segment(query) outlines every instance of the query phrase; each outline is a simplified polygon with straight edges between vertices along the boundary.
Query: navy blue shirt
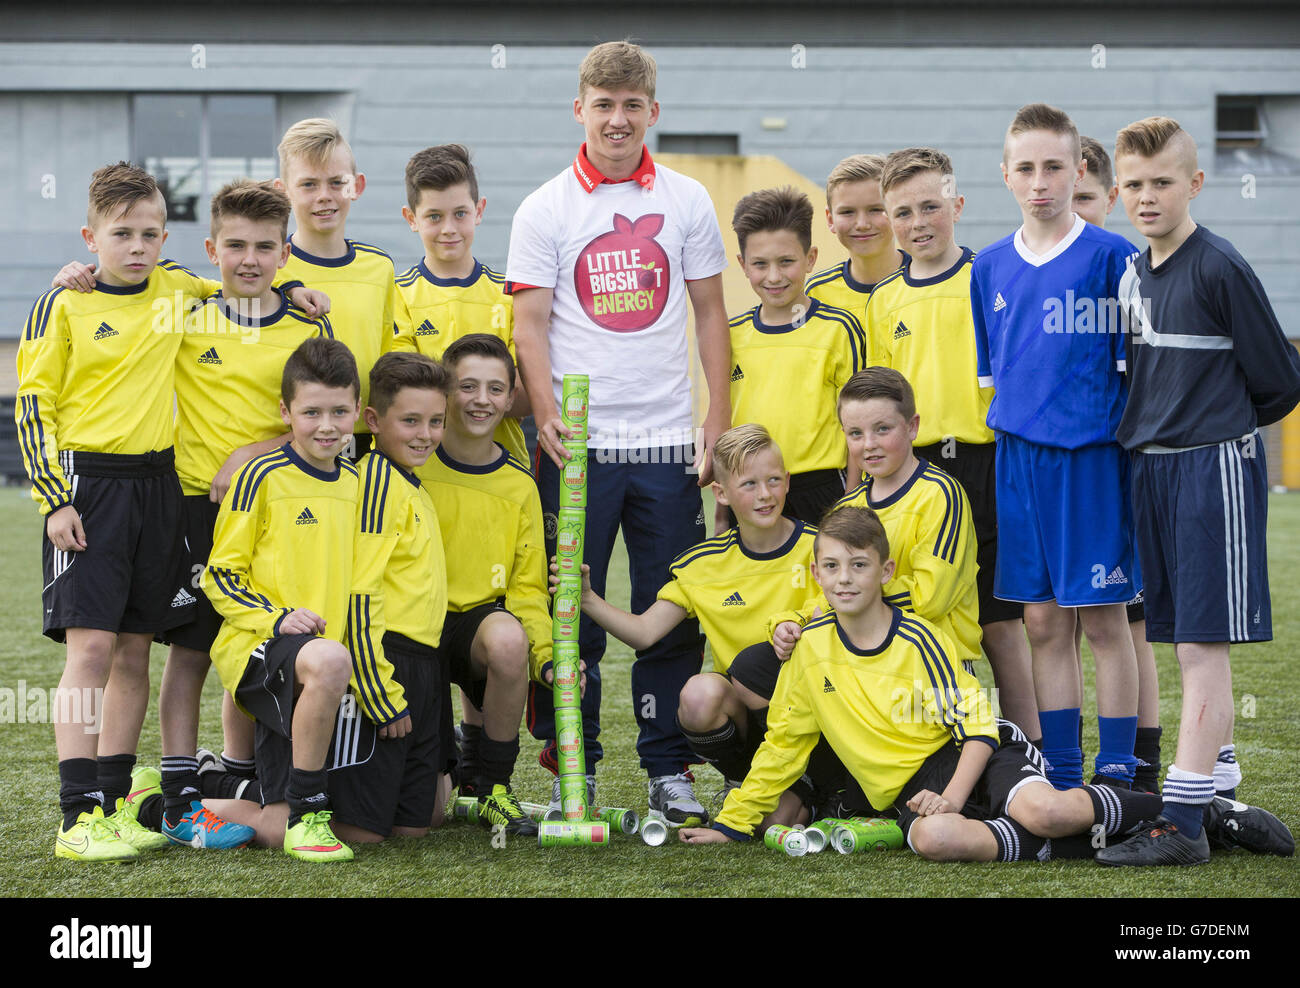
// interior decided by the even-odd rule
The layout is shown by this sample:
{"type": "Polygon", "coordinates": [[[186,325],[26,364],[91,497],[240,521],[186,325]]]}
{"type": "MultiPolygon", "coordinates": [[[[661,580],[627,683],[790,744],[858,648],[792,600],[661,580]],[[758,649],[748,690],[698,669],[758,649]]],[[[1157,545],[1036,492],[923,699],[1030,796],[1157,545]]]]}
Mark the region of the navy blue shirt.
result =
{"type": "Polygon", "coordinates": [[[1199,225],[1185,242],[1158,267],[1152,268],[1150,249],[1131,260],[1121,283],[1120,296],[1125,316],[1129,399],[1117,433],[1118,442],[1130,450],[1148,443],[1177,448],[1215,444],[1250,434],[1255,428],[1278,421],[1300,402],[1300,355],[1286,337],[1253,270],[1230,243],[1199,225]]]}

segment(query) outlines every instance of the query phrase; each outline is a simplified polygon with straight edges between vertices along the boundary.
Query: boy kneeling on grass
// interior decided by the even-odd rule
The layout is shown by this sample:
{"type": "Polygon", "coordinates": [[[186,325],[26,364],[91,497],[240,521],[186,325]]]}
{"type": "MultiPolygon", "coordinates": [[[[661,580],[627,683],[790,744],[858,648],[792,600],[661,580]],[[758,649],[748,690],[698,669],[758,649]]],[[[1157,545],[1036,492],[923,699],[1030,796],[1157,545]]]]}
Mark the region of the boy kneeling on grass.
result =
{"type": "MultiPolygon", "coordinates": [[[[952,641],[929,622],[885,603],[880,592],[894,569],[883,527],[870,509],[846,507],[827,514],[816,537],[814,574],[834,612],[807,625],[780,675],[769,710],[767,734],[741,787],[729,795],[712,829],[684,828],[681,841],[697,844],[748,840],[790,784],[800,777],[819,738],[824,735],[878,812],[895,811],[910,848],[928,860],[1007,861],[1091,856],[1095,848],[1140,831],[1159,811],[1159,797],[1099,784],[1058,792],[1044,776],[1041,755],[1012,723],[996,720],[976,679],[963,669],[952,641]]],[[[1206,811],[1205,826],[1220,843],[1263,853],[1290,854],[1294,847],[1287,829],[1268,812],[1217,798],[1206,811]]]]}

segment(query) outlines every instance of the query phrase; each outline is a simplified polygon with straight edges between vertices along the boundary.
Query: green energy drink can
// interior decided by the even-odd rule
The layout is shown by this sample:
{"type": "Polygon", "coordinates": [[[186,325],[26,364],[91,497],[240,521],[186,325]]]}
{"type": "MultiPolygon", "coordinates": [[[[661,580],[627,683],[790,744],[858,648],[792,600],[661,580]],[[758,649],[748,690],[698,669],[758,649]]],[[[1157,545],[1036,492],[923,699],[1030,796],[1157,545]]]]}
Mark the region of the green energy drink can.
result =
{"type": "Polygon", "coordinates": [[[552,669],[555,689],[574,689],[580,687],[580,650],[578,642],[558,642],[553,644],[552,669]]]}
{"type": "Polygon", "coordinates": [[[607,845],[609,841],[609,828],[607,823],[599,821],[559,822],[545,821],[538,824],[538,843],[539,847],[589,845],[607,845]]]}
{"type": "Polygon", "coordinates": [[[841,821],[833,830],[832,841],[839,852],[845,855],[870,850],[884,850],[901,848],[904,843],[902,830],[895,821],[877,818],[854,818],[841,821]]]}
{"type": "Polygon", "coordinates": [[[578,622],[580,614],[581,587],[565,586],[563,580],[556,593],[554,600],[553,629],[553,639],[560,642],[577,640],[578,622]]]}
{"type": "MultiPolygon", "coordinates": [[[[563,770],[563,759],[561,758],[562,771],[559,777],[562,815],[565,822],[588,821],[586,780],[585,774],[566,774],[563,770]]],[[[581,737],[579,733],[579,757],[581,759],[581,737]]]]}
{"type": "Polygon", "coordinates": [[[578,508],[561,507],[558,514],[556,556],[561,578],[568,576],[580,577],[584,548],[585,524],[585,510],[578,508]]]}
{"type": "Polygon", "coordinates": [[[564,442],[564,447],[570,454],[570,458],[565,461],[561,470],[560,485],[560,508],[586,508],[587,502],[588,451],[585,442],[564,442]]]}
{"type": "Polygon", "coordinates": [[[839,818],[825,818],[806,827],[805,832],[809,842],[809,853],[819,853],[831,842],[834,828],[842,822],[839,818]]]}
{"type": "MultiPolygon", "coordinates": [[[[477,822],[479,817],[479,803],[476,796],[456,797],[453,806],[453,816],[471,822],[477,822]]],[[[521,801],[519,805],[525,814],[536,823],[545,819],[548,809],[548,805],[521,801]]]]}
{"type": "Polygon", "coordinates": [[[668,826],[662,821],[651,817],[641,822],[640,831],[643,841],[646,845],[654,847],[663,845],[667,838],[668,826]]]}
{"type": "Polygon", "coordinates": [[[805,855],[808,851],[808,842],[804,832],[785,826],[773,825],[768,827],[764,835],[764,845],[771,849],[784,851],[788,856],[796,857],[805,855]]]}
{"type": "Polygon", "coordinates": [[[562,376],[561,422],[572,431],[571,441],[581,441],[585,444],[588,434],[589,376],[574,374],[562,376]]]}
{"type": "Polygon", "coordinates": [[[557,706],[553,713],[558,737],[561,730],[567,734],[580,734],[582,729],[582,714],[579,707],[561,707],[557,706]]]}
{"type": "Polygon", "coordinates": [[[525,814],[535,822],[541,822],[546,819],[549,809],[547,805],[533,802],[521,801],[519,805],[525,814]]]}
{"type": "Polygon", "coordinates": [[[613,831],[626,835],[633,835],[637,833],[639,828],[639,816],[634,810],[622,808],[600,807],[591,807],[590,812],[591,819],[607,821],[613,831]]]}

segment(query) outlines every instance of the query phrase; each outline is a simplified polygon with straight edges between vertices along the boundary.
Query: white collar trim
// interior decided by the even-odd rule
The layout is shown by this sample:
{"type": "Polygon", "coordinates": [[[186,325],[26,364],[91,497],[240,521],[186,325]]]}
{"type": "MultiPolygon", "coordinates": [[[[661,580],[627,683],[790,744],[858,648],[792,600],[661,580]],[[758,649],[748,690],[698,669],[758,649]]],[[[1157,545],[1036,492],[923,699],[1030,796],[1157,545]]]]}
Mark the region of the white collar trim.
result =
{"type": "Polygon", "coordinates": [[[1014,247],[1023,261],[1036,267],[1041,267],[1062,254],[1075,242],[1086,226],[1086,222],[1078,214],[1074,214],[1074,223],[1067,235],[1045,254],[1041,255],[1034,253],[1026,244],[1023,237],[1023,226],[1017,230],[1014,236],[1014,247]]]}

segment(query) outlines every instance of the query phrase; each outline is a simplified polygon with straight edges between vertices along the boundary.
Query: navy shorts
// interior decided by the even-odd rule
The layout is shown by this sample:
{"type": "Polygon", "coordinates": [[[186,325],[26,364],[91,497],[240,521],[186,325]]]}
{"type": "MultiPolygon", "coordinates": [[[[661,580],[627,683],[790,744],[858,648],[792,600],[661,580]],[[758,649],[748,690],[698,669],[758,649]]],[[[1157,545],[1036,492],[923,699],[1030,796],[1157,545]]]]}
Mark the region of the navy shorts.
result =
{"type": "Polygon", "coordinates": [[[220,630],[223,620],[201,587],[201,577],[212,549],[215,526],[221,504],[210,501],[208,495],[184,495],[182,506],[188,565],[190,591],[196,598],[194,617],[190,622],[159,635],[157,639],[165,644],[174,644],[201,652],[208,653],[220,630]]]}
{"type": "Polygon", "coordinates": [[[391,631],[382,638],[385,654],[394,667],[394,678],[403,685],[412,731],[402,738],[379,739],[378,729],[351,700],[341,706],[330,757],[329,788],[331,807],[339,820],[385,836],[396,826],[415,828],[430,826],[436,801],[438,773],[443,769],[442,729],[443,672],[438,650],[418,643],[391,631]]]}
{"type": "Polygon", "coordinates": [[[68,627],[153,635],[190,621],[199,594],[191,590],[182,529],[182,493],[175,473],[172,449],[147,454],[125,455],[62,451],[59,459],[73,494],[72,505],[81,517],[88,547],[80,552],[56,550],[47,535],[42,539],[44,635],[62,643],[68,627]]]}
{"type": "Polygon", "coordinates": [[[1154,642],[1251,642],[1272,640],[1266,541],[1268,475],[1262,438],[1256,433],[1241,439],[1177,452],[1135,452],[1133,466],[1133,501],[1138,547],[1142,561],[1147,640],[1154,642]]]}
{"type": "Polygon", "coordinates": [[[999,598],[1027,603],[1056,602],[1065,607],[1127,604],[1142,586],[1133,545],[1129,455],[1115,443],[1070,450],[1036,444],[1002,432],[997,438],[997,530],[1015,535],[999,541],[994,591],[999,598]]]}

